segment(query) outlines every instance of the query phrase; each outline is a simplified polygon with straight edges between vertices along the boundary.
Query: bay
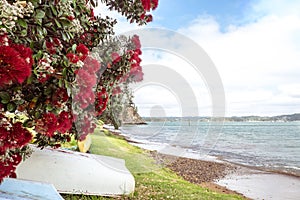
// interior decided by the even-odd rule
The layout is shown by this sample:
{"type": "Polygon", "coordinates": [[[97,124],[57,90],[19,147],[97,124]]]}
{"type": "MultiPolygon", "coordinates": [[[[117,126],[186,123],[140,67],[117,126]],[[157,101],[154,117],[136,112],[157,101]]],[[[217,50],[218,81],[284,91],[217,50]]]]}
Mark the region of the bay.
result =
{"type": "Polygon", "coordinates": [[[242,165],[257,167],[267,170],[289,173],[295,175],[300,176],[300,121],[288,122],[265,122],[261,121],[255,122],[206,122],[196,119],[175,118],[175,120],[165,119],[157,121],[147,121],[148,125],[124,126],[121,129],[123,134],[131,139],[143,144],[145,148],[150,148],[152,150],[163,150],[169,147],[179,147],[192,154],[196,157],[202,158],[208,156],[242,165]]]}

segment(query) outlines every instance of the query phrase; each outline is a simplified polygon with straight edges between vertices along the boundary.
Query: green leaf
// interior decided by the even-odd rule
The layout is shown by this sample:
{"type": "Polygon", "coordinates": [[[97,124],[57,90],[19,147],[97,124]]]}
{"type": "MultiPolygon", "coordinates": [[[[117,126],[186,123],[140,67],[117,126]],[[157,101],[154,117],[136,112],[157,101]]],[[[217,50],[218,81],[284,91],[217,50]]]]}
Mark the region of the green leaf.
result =
{"type": "MultiPolygon", "coordinates": [[[[70,89],[71,88],[70,83],[66,80],[64,82],[65,83],[65,86],[67,89],[70,89]]],[[[70,96],[69,93],[68,93],[68,96],[70,96]]],[[[67,92],[69,92],[67,91],[67,92]]]]}
{"type": "Polygon", "coordinates": [[[12,102],[7,105],[7,110],[10,112],[14,112],[16,109],[16,104],[15,104],[12,102]]]}
{"type": "Polygon", "coordinates": [[[65,41],[69,41],[68,37],[67,36],[64,32],[61,32],[63,40],[65,41]]]}
{"type": "Polygon", "coordinates": [[[43,29],[39,26],[37,26],[37,31],[38,35],[42,36],[43,34],[43,29]]]}
{"type": "Polygon", "coordinates": [[[46,108],[47,111],[52,111],[53,109],[54,108],[50,105],[47,105],[46,108]]]}
{"type": "Polygon", "coordinates": [[[47,36],[47,30],[44,26],[43,29],[42,28],[44,36],[47,36]]]}
{"type": "Polygon", "coordinates": [[[35,118],[39,118],[41,114],[37,111],[36,113],[35,111],[35,118]]]}
{"type": "Polygon", "coordinates": [[[66,67],[69,67],[69,63],[67,59],[66,58],[65,56],[64,59],[64,60],[62,64],[66,67]]]}
{"type": "Polygon", "coordinates": [[[30,128],[33,127],[33,121],[31,119],[27,119],[23,122],[23,126],[26,127],[30,128]]]}
{"type": "Polygon", "coordinates": [[[10,95],[6,92],[0,92],[0,98],[2,99],[1,102],[1,103],[5,104],[9,103],[10,99],[10,95]]]}
{"type": "Polygon", "coordinates": [[[44,93],[46,96],[50,96],[52,94],[52,90],[49,86],[48,89],[47,87],[44,93]]]}
{"type": "Polygon", "coordinates": [[[28,26],[26,21],[24,19],[20,18],[19,18],[17,22],[20,26],[26,29],[27,29],[28,26]]]}
{"type": "Polygon", "coordinates": [[[70,39],[73,39],[74,37],[72,33],[68,32],[67,33],[70,39]]]}
{"type": "Polygon", "coordinates": [[[30,48],[33,49],[34,47],[34,42],[32,41],[30,41],[30,48]]]}
{"type": "MultiPolygon", "coordinates": [[[[27,84],[31,84],[33,80],[33,75],[31,75],[27,80],[27,84]]],[[[35,69],[35,68],[34,67],[34,69],[35,69]]]]}
{"type": "Polygon", "coordinates": [[[67,27],[71,25],[71,22],[67,19],[61,19],[60,21],[63,27],[67,27]]]}
{"type": "Polygon", "coordinates": [[[59,79],[58,85],[60,86],[58,87],[62,87],[63,83],[62,79],[59,79]]]}
{"type": "Polygon", "coordinates": [[[50,9],[47,9],[46,12],[46,17],[50,19],[54,18],[53,17],[53,15],[50,9]]]}
{"type": "Polygon", "coordinates": [[[66,77],[67,73],[67,68],[64,68],[62,74],[64,78],[66,77]]]}
{"type": "Polygon", "coordinates": [[[44,18],[45,16],[45,12],[43,10],[37,9],[36,12],[35,18],[40,19],[44,18]]]}
{"type": "Polygon", "coordinates": [[[54,16],[57,16],[57,12],[55,7],[52,5],[50,5],[50,7],[54,16]]]}
{"type": "Polygon", "coordinates": [[[32,100],[32,102],[36,103],[38,101],[38,97],[34,97],[32,100]]]}
{"type": "Polygon", "coordinates": [[[21,36],[26,36],[27,34],[27,29],[25,29],[21,31],[21,36]]]}
{"type": "Polygon", "coordinates": [[[61,28],[62,27],[60,23],[59,23],[57,19],[54,19],[55,22],[58,28],[61,28]]]}
{"type": "Polygon", "coordinates": [[[34,68],[33,71],[34,74],[37,75],[38,75],[36,68],[34,68]]]}
{"type": "Polygon", "coordinates": [[[73,44],[72,47],[72,51],[75,52],[76,50],[77,45],[75,44],[73,44]]]}
{"type": "Polygon", "coordinates": [[[43,51],[41,50],[39,50],[37,54],[37,59],[38,59],[42,58],[43,54],[43,51]]]}
{"type": "Polygon", "coordinates": [[[24,104],[25,101],[22,99],[20,100],[14,100],[14,102],[16,105],[20,105],[24,104]]]}

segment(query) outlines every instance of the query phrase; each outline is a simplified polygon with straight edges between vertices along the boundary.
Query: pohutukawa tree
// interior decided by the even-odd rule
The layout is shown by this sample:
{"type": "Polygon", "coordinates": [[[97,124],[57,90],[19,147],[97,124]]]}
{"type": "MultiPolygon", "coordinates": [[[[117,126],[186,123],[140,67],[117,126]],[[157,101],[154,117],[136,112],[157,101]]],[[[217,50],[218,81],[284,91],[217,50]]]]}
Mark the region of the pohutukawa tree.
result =
{"type": "MultiPolygon", "coordinates": [[[[79,140],[83,140],[89,134],[93,132],[96,125],[95,118],[101,116],[109,103],[113,103],[110,99],[122,92],[122,85],[143,80],[143,73],[140,64],[141,46],[138,35],[128,37],[123,36],[113,37],[113,27],[117,22],[114,18],[94,16],[94,9],[98,4],[93,0],[30,0],[24,1],[0,0],[0,135],[0,182],[6,177],[15,177],[14,171],[17,165],[31,153],[28,145],[31,141],[41,147],[49,146],[59,147],[62,142],[69,141],[73,134],[79,140]]],[[[153,17],[148,12],[157,8],[158,0],[99,0],[111,10],[116,10],[124,15],[130,23],[135,23],[143,25],[151,21],[153,17]]]]}

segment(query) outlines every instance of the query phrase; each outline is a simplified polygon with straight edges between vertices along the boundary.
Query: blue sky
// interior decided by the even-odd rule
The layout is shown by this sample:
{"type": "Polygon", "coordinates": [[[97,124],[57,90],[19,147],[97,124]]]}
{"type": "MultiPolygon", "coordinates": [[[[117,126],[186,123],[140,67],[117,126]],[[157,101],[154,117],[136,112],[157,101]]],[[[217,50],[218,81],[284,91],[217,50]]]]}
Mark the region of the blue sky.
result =
{"type": "Polygon", "coordinates": [[[239,25],[245,23],[245,18],[246,13],[250,10],[252,5],[254,1],[244,0],[189,0],[185,1],[179,0],[159,0],[159,7],[154,12],[155,19],[152,25],[165,27],[171,29],[175,30],[181,27],[185,24],[187,25],[189,24],[200,15],[206,15],[213,16],[221,25],[222,29],[226,29],[229,24],[234,24],[239,25]]]}
{"type": "MultiPolygon", "coordinates": [[[[153,11],[154,21],[145,27],[156,27],[169,29],[181,34],[194,41],[204,50],[214,63],[223,83],[226,99],[226,116],[255,115],[275,115],[295,113],[300,113],[300,36],[300,1],[272,0],[160,0],[158,9],[153,11]]],[[[211,95],[205,83],[205,77],[196,77],[194,72],[190,70],[191,66],[177,55],[152,51],[148,51],[144,49],[142,65],[153,64],[165,65],[177,71],[192,87],[198,102],[199,115],[210,115],[212,111],[211,95]]],[[[160,113],[164,113],[169,116],[181,116],[181,106],[175,92],[157,86],[140,88],[135,94],[135,102],[142,116],[150,116],[154,108],[164,109],[160,113]]],[[[109,15],[117,18],[119,22],[116,28],[117,34],[141,28],[129,23],[121,16],[115,13],[109,13],[100,9],[100,13],[109,15]]],[[[167,36],[163,38],[157,38],[170,44],[178,42],[167,36]]]]}

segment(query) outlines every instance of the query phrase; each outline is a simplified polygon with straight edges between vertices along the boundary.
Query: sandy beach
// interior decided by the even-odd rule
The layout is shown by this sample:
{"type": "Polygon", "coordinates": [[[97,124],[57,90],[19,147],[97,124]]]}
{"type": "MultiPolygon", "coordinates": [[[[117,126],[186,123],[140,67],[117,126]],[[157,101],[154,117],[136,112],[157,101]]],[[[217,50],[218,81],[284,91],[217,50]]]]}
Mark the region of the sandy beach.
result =
{"type": "Polygon", "coordinates": [[[300,200],[300,177],[295,176],[281,173],[276,173],[258,170],[244,167],[240,167],[235,173],[229,174],[215,182],[218,184],[232,190],[237,191],[248,197],[252,199],[262,199],[283,200],[281,199],[290,200],[300,200]]]}
{"type": "Polygon", "coordinates": [[[159,163],[171,169],[186,180],[196,184],[199,184],[214,191],[230,194],[242,194],[247,199],[264,199],[281,200],[283,199],[296,200],[300,199],[300,177],[293,176],[284,174],[274,173],[259,170],[224,162],[214,162],[174,156],[157,153],[156,151],[152,151],[151,154],[154,159],[159,163]]]}
{"type": "Polygon", "coordinates": [[[158,153],[158,151],[151,149],[151,146],[134,141],[118,132],[116,132],[110,129],[112,133],[121,137],[133,145],[150,150],[150,155],[155,159],[157,163],[165,167],[167,167],[186,180],[192,183],[199,184],[204,187],[208,188],[213,191],[229,194],[239,194],[245,197],[245,199],[266,200],[270,199],[275,200],[300,200],[300,177],[279,172],[268,172],[257,168],[239,165],[234,163],[230,163],[222,160],[205,160],[190,158],[175,156],[176,154],[171,155],[167,154],[158,153]]]}
{"type": "Polygon", "coordinates": [[[243,196],[243,194],[229,189],[225,187],[215,183],[215,181],[219,180],[226,177],[226,175],[234,173],[238,167],[231,164],[225,163],[220,163],[195,159],[180,157],[158,153],[155,151],[151,151],[150,153],[152,157],[156,160],[157,164],[167,167],[173,171],[184,179],[192,183],[196,184],[200,184],[200,185],[213,191],[219,192],[227,194],[239,194],[243,196]]]}

